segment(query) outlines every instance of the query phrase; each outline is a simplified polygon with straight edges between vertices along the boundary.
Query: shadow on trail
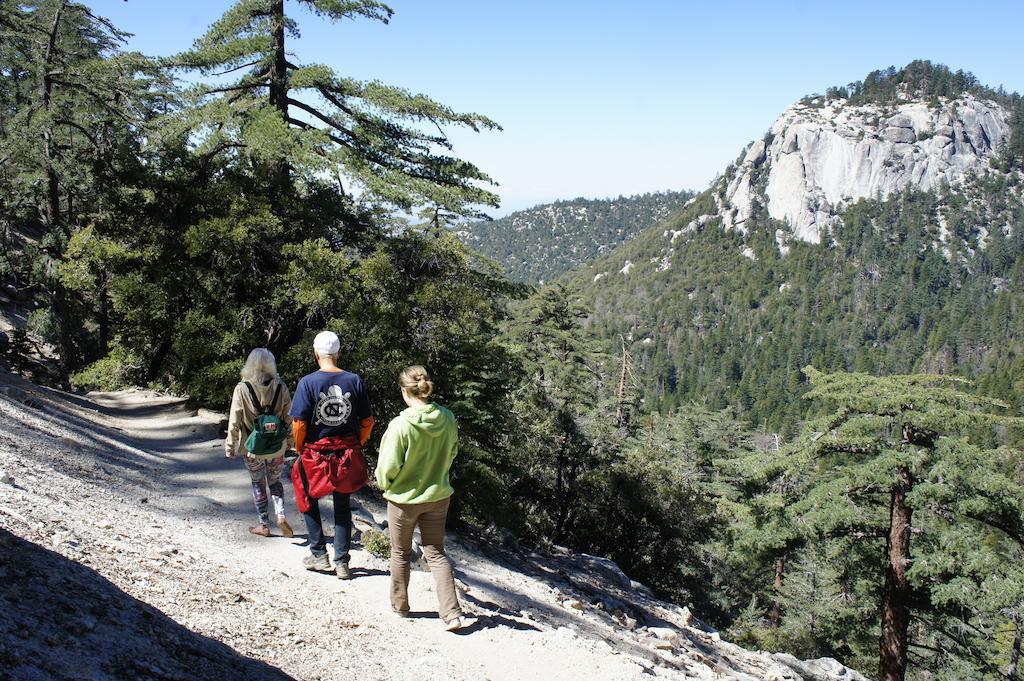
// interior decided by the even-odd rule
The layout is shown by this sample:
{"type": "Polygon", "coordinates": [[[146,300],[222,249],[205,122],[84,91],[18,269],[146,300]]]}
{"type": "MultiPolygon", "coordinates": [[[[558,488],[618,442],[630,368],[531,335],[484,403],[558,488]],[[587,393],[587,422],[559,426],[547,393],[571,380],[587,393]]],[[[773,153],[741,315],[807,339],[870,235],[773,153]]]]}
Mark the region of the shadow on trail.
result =
{"type": "Polygon", "coordinates": [[[293,678],[274,666],[244,656],[224,644],[185,628],[153,607],[130,596],[94,570],[0,529],[0,554],[5,558],[0,569],[0,667],[11,678],[81,679],[86,678],[130,679],[248,679],[285,680],[293,678]]]}
{"type": "Polygon", "coordinates": [[[242,458],[225,458],[218,423],[196,417],[183,399],[142,393],[97,393],[86,397],[32,384],[20,377],[0,371],[0,386],[5,386],[0,398],[17,407],[9,418],[12,424],[33,432],[40,454],[61,457],[60,467],[75,477],[97,481],[118,480],[128,481],[138,491],[139,497],[127,502],[148,503],[175,512],[199,514],[212,512],[243,524],[251,521],[254,514],[248,473],[242,458]]]}
{"type": "Polygon", "coordinates": [[[439,619],[439,614],[435,611],[409,611],[407,615],[408,619],[439,619]]]}
{"type": "Polygon", "coordinates": [[[93,399],[87,398],[77,398],[87,403],[89,407],[105,415],[117,417],[144,417],[159,414],[172,414],[184,418],[193,414],[195,410],[189,409],[186,398],[172,397],[162,397],[154,398],[144,405],[132,401],[127,395],[113,394],[102,394],[93,399]]]}
{"type": "MultiPolygon", "coordinates": [[[[591,614],[585,617],[580,611],[560,605],[557,600],[541,601],[524,589],[498,583],[484,575],[472,574],[457,564],[456,577],[472,588],[472,592],[459,595],[467,602],[477,607],[479,614],[474,614],[484,626],[542,630],[547,627],[572,629],[580,638],[607,642],[615,650],[657,663],[658,658],[651,650],[636,642],[627,639],[611,640],[608,633],[623,626],[606,611],[589,608],[591,614]],[[520,621],[525,613],[541,627],[520,621]]],[[[628,589],[577,570],[569,557],[539,553],[520,547],[506,547],[473,530],[464,528],[460,536],[462,546],[519,574],[529,576],[566,597],[574,597],[593,605],[603,597],[611,597],[622,602],[641,625],[662,625],[662,620],[647,607],[648,599],[628,589]]]]}
{"type": "Polygon", "coordinates": [[[503,628],[512,629],[520,631],[542,631],[539,627],[529,624],[498,614],[486,613],[488,614],[473,615],[477,622],[463,629],[453,632],[459,635],[464,635],[479,630],[495,628],[503,628]]]}
{"type": "Polygon", "coordinates": [[[375,568],[359,567],[352,566],[350,569],[352,579],[356,579],[360,577],[385,576],[390,574],[387,570],[383,570],[375,568]]]}

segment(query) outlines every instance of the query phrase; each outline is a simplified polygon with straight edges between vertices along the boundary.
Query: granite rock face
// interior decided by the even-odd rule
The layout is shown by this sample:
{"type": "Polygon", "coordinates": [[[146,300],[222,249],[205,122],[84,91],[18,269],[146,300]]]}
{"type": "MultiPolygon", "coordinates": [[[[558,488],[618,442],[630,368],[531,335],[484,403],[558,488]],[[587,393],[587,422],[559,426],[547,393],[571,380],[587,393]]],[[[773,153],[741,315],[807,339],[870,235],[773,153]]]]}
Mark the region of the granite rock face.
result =
{"type": "Polygon", "coordinates": [[[834,223],[838,211],[860,198],[884,197],[909,187],[929,190],[945,182],[955,185],[986,170],[990,160],[1010,138],[1009,112],[998,104],[966,94],[934,106],[924,101],[909,101],[896,105],[848,105],[845,100],[803,100],[789,107],[773,124],[768,135],[750,146],[728,182],[720,207],[724,226],[744,231],[756,200],[765,203],[770,217],[788,223],[792,237],[817,244],[834,223]]]}

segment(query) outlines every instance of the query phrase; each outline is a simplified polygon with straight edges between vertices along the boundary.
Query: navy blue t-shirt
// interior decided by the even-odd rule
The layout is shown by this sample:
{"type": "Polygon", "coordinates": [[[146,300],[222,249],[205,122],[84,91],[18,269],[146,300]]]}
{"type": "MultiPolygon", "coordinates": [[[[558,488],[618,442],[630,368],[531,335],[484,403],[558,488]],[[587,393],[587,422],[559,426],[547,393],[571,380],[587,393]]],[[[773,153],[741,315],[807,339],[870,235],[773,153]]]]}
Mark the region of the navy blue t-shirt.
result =
{"type": "Polygon", "coordinates": [[[317,371],[301,378],[293,396],[289,414],[294,419],[300,419],[307,423],[306,441],[311,443],[326,437],[350,435],[358,435],[360,421],[373,415],[364,381],[357,374],[346,371],[337,372],[317,371]]]}

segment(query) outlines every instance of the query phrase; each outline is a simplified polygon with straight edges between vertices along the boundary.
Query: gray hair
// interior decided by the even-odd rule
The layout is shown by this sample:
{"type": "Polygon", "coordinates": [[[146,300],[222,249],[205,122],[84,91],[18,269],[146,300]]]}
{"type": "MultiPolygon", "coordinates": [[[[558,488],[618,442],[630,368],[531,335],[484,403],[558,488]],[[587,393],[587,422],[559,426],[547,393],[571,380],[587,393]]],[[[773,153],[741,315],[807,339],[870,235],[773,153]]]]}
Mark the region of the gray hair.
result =
{"type": "Polygon", "coordinates": [[[265,348],[255,348],[250,352],[240,373],[243,381],[258,382],[263,383],[268,378],[274,378],[278,377],[277,370],[276,360],[272,352],[265,348]]]}

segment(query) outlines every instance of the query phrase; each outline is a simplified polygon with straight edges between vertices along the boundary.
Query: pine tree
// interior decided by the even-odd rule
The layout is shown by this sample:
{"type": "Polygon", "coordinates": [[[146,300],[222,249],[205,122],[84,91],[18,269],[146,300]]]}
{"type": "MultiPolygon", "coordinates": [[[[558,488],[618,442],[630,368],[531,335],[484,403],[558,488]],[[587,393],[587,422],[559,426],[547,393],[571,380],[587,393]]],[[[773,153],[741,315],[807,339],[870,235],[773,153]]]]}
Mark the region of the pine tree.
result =
{"type": "Polygon", "coordinates": [[[963,379],[921,375],[882,377],[844,373],[824,374],[808,366],[804,371],[814,385],[807,398],[830,405],[834,411],[812,423],[781,468],[784,474],[803,477],[796,502],[788,509],[791,524],[815,542],[865,541],[882,551],[875,578],[880,590],[879,677],[888,681],[904,678],[912,653],[929,644],[911,632],[911,619],[928,621],[927,630],[963,661],[981,644],[967,627],[978,618],[990,620],[1012,604],[1000,597],[981,599],[980,594],[993,592],[987,582],[994,578],[1015,585],[1012,594],[1019,594],[1020,571],[1000,565],[994,555],[1019,554],[1024,536],[1024,489],[1014,475],[1021,459],[1017,452],[973,444],[993,427],[1020,427],[1020,420],[998,414],[1006,405],[965,392],[963,379]],[[994,549],[969,561],[962,551],[964,539],[987,542],[994,549]]]}
{"type": "Polygon", "coordinates": [[[66,259],[65,249],[76,232],[103,215],[106,203],[139,168],[137,158],[143,128],[166,98],[173,95],[157,74],[155,65],[140,55],[121,51],[126,35],[82,4],[68,0],[42,0],[34,2],[0,4],[0,28],[3,32],[0,78],[0,159],[4,159],[0,173],[0,214],[5,244],[0,270],[24,285],[44,307],[38,313],[51,316],[52,341],[58,348],[64,377],[103,351],[110,339],[109,296],[103,281],[97,283],[94,300],[77,300],[57,274],[66,259]],[[92,342],[84,320],[95,312],[98,318],[98,349],[92,342]]]}
{"type": "MultiPolygon", "coordinates": [[[[497,196],[479,186],[491,180],[473,164],[449,155],[452,145],[444,131],[446,126],[463,126],[477,131],[501,128],[483,115],[457,112],[427,97],[375,81],[365,82],[340,76],[324,64],[297,64],[290,59],[285,40],[298,37],[298,23],[283,0],[238,0],[192,47],[169,62],[179,68],[197,71],[213,81],[190,91],[190,105],[176,120],[176,131],[201,134],[200,154],[233,152],[267,171],[278,191],[287,191],[291,171],[305,178],[321,172],[337,178],[337,190],[351,197],[354,189],[344,181],[357,185],[364,200],[409,211],[418,206],[434,206],[461,216],[482,215],[476,205],[497,206],[497,196]]],[[[393,10],[373,0],[294,0],[289,7],[302,8],[336,25],[348,19],[363,18],[388,23],[393,10]]]]}
{"type": "MultiPolygon", "coordinates": [[[[504,342],[521,366],[523,379],[512,399],[513,408],[529,430],[524,436],[519,454],[525,474],[519,486],[535,524],[532,532],[565,544],[570,540],[577,513],[578,484],[584,474],[595,466],[590,443],[581,418],[600,402],[604,386],[601,364],[603,358],[580,324],[588,312],[560,283],[542,290],[521,308],[506,330],[504,342]]],[[[614,387],[607,385],[607,396],[614,400],[614,387]]]]}

